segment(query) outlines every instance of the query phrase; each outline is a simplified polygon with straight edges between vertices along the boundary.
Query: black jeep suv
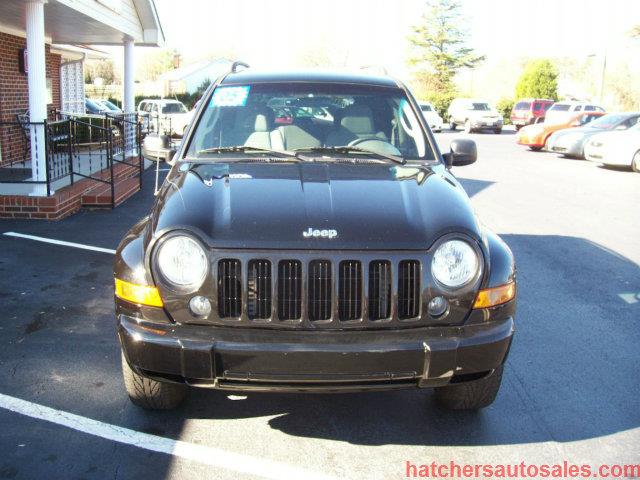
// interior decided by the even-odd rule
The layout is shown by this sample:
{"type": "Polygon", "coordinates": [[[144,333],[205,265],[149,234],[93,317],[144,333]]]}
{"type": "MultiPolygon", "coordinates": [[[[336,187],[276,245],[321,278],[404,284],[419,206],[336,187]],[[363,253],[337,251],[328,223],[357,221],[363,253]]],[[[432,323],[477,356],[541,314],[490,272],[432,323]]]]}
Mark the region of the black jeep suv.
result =
{"type": "Polygon", "coordinates": [[[388,77],[312,72],[267,73],[234,68],[206,91],[149,215],[134,225],[119,245],[115,262],[115,303],[125,385],[132,402],[142,407],[164,409],[179,405],[189,385],[239,391],[300,392],[334,392],[435,387],[435,398],[449,408],[476,409],[490,405],[498,392],[514,329],[515,297],[515,267],[511,251],[499,237],[481,226],[461,185],[449,169],[476,161],[476,146],[471,140],[453,140],[450,151],[442,156],[414,98],[403,84],[388,77]]]}

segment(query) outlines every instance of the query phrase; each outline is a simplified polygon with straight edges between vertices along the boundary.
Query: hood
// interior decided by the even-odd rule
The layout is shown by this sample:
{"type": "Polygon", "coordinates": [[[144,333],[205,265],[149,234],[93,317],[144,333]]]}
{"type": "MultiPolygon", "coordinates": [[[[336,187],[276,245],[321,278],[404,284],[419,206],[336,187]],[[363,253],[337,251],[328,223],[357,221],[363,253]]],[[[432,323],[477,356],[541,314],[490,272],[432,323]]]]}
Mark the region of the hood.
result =
{"type": "Polygon", "coordinates": [[[583,134],[581,135],[589,134],[593,134],[602,132],[603,130],[598,129],[587,126],[583,126],[581,127],[571,127],[560,130],[554,133],[555,136],[563,136],[569,134],[583,134]]]}
{"type": "Polygon", "coordinates": [[[456,179],[441,165],[430,168],[384,164],[310,163],[229,163],[192,164],[182,163],[173,168],[158,197],[151,219],[152,235],[158,236],[172,229],[184,228],[193,230],[211,245],[221,248],[290,249],[366,249],[376,250],[399,249],[426,249],[443,234],[456,231],[480,240],[480,227],[471,208],[468,197],[456,179]]]}
{"type": "Polygon", "coordinates": [[[591,137],[591,141],[618,143],[628,143],[633,146],[640,145],[640,129],[629,129],[625,130],[616,130],[600,131],[591,137]]]}

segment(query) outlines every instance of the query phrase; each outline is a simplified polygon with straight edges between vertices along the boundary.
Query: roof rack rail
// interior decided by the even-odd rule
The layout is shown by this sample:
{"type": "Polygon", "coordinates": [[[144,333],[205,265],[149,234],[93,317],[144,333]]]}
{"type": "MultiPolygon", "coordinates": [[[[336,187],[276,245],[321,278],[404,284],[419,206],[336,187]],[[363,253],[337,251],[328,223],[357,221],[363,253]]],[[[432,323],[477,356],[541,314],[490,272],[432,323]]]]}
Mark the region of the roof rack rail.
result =
{"type": "Polygon", "coordinates": [[[387,70],[384,66],[376,65],[364,65],[360,67],[360,70],[377,70],[383,74],[384,75],[389,75],[388,71],[387,70]]]}
{"type": "Polygon", "coordinates": [[[240,61],[234,61],[231,67],[231,73],[236,73],[238,68],[239,67],[250,68],[250,65],[244,62],[240,61]]]}

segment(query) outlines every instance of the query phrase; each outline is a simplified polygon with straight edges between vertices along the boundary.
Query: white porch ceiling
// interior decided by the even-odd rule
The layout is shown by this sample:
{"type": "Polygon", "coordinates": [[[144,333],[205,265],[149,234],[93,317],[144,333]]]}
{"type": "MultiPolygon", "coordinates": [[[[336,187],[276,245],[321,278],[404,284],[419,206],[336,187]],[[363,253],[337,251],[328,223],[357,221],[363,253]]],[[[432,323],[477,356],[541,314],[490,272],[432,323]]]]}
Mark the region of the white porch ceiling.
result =
{"type": "MultiPolygon", "coordinates": [[[[95,0],[50,0],[44,5],[45,35],[50,42],[61,44],[108,45],[121,45],[126,36],[132,38],[136,44],[154,46],[163,43],[162,31],[155,15],[155,8],[151,0],[123,0],[123,7],[120,12],[114,12],[95,0]]],[[[26,22],[25,13],[25,0],[1,0],[0,5],[0,29],[24,34],[26,22]]]]}

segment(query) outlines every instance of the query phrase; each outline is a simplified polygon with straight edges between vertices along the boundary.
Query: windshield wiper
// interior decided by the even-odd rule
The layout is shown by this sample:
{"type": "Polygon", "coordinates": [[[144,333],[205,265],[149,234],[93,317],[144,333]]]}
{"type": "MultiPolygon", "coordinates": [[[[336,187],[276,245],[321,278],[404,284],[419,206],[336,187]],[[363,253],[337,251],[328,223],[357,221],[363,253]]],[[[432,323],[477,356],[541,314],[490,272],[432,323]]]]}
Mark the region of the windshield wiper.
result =
{"type": "Polygon", "coordinates": [[[346,154],[355,152],[358,153],[364,153],[380,157],[402,165],[406,165],[406,161],[404,158],[389,154],[386,154],[353,146],[327,146],[323,147],[314,147],[300,148],[293,151],[295,155],[305,152],[316,153],[333,153],[346,154]]]}
{"type": "Polygon", "coordinates": [[[268,149],[251,146],[229,146],[227,147],[213,147],[198,151],[197,154],[222,153],[252,153],[250,152],[264,153],[274,155],[278,155],[300,161],[301,160],[308,160],[304,157],[300,156],[295,153],[291,152],[268,149]]]}

